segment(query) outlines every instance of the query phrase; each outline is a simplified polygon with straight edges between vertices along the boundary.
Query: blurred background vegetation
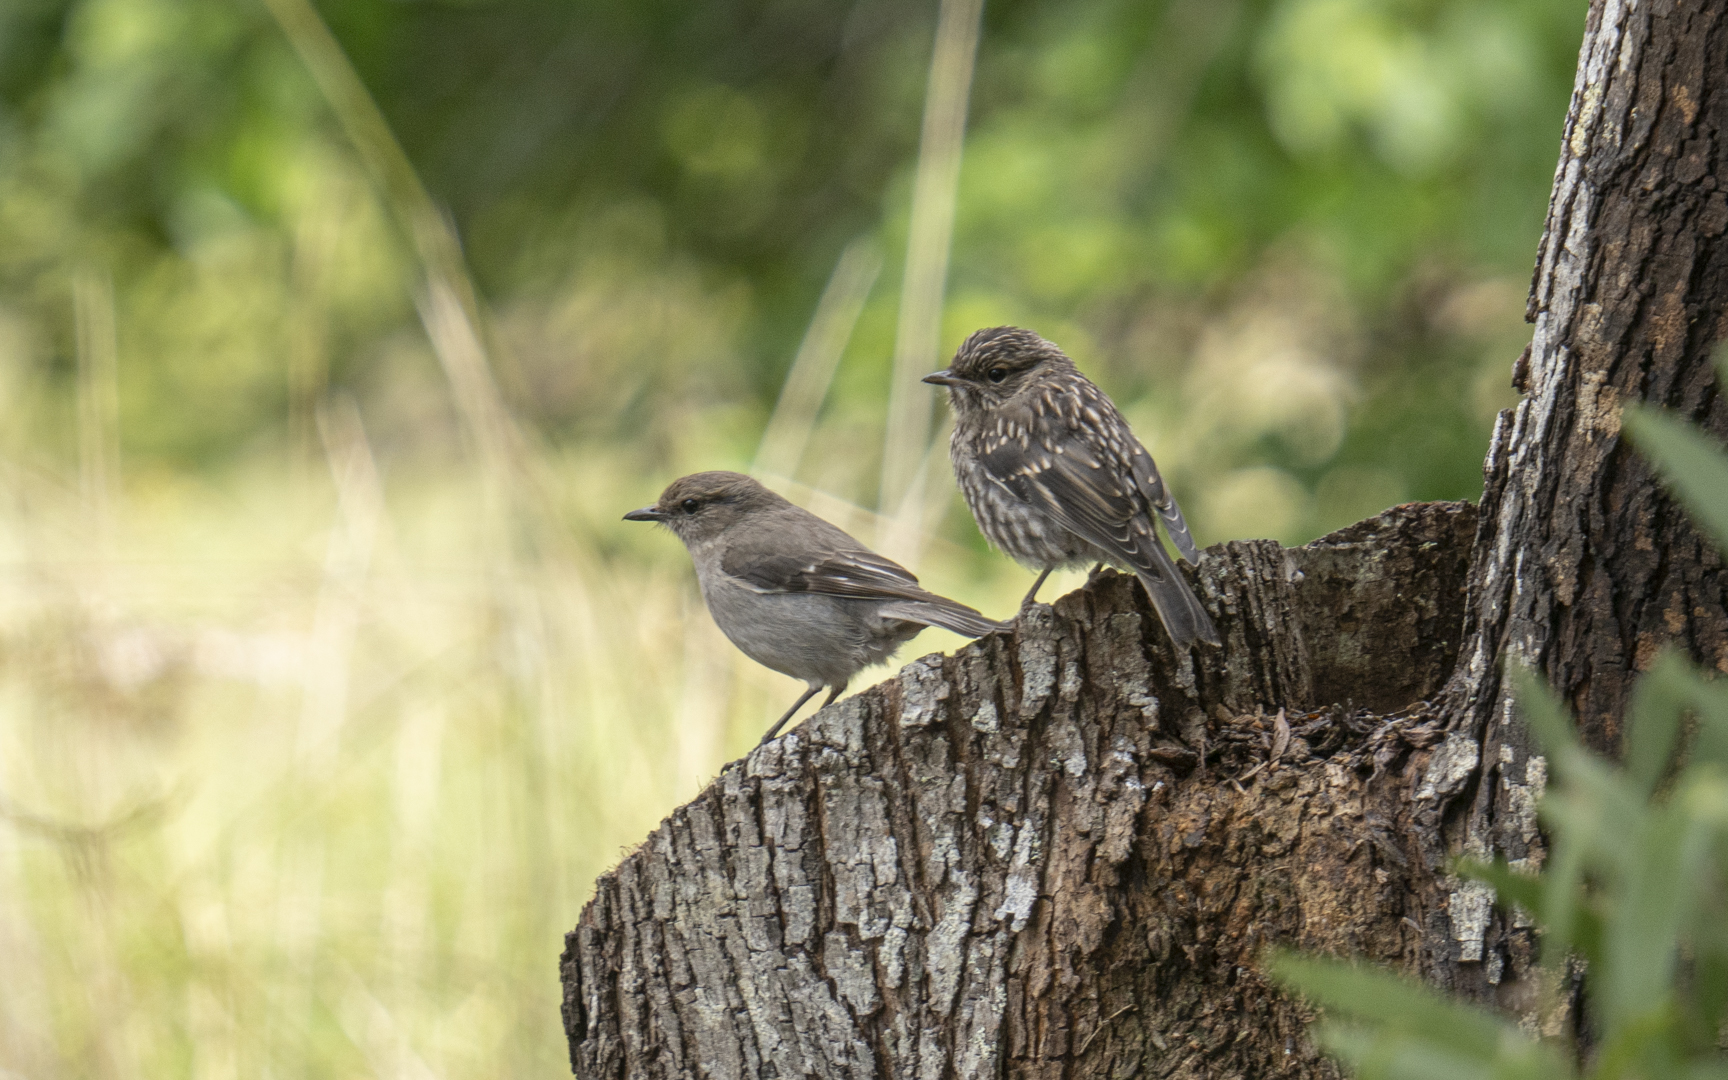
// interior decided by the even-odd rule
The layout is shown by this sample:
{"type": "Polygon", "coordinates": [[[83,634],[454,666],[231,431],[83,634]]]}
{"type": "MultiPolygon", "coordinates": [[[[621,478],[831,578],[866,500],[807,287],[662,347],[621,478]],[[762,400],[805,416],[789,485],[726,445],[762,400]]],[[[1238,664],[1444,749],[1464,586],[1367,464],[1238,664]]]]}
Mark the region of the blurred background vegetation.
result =
{"type": "MultiPolygon", "coordinates": [[[[947,480],[940,433],[908,501],[881,493],[895,356],[921,363],[901,302],[938,5],[927,1],[347,0],[320,4],[339,50],[295,20],[301,0],[0,0],[0,1010],[0,1076],[563,1075],[555,958],[596,874],[754,739],[799,687],[740,658],[707,622],[677,542],[617,519],[683,471],[752,467],[793,497],[911,561],[936,590],[1006,614],[1030,577],[985,548],[947,480]]],[[[1583,26],[1584,0],[991,0],[980,25],[934,364],[979,325],[1026,324],[1060,343],[1120,402],[1170,478],[1202,543],[1254,535],[1296,543],[1408,499],[1475,498],[1487,435],[1526,335],[1522,312],[1583,26]]],[[[908,652],[956,645],[933,631],[908,652]]]]}

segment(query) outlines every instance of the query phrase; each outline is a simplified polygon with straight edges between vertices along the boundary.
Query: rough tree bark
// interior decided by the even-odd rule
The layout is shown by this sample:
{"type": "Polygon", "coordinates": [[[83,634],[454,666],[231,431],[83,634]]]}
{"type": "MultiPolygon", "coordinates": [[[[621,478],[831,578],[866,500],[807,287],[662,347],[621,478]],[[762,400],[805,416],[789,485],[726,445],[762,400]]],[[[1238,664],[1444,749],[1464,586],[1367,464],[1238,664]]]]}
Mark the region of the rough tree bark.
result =
{"type": "MultiPolygon", "coordinates": [[[[1604,751],[1618,747],[1622,709],[1633,678],[1669,642],[1728,672],[1728,608],[1720,559],[1620,435],[1621,404],[1631,399],[1667,406],[1722,435],[1728,421],[1710,360],[1728,324],[1728,11],[1719,3],[1592,1],[1527,313],[1535,333],[1513,376],[1524,400],[1499,419],[1488,454],[1463,658],[1443,698],[1450,740],[1481,752],[1457,789],[1462,808],[1428,822],[1420,840],[1431,865],[1445,849],[1540,861],[1544,852],[1528,809],[1545,776],[1500,679],[1506,659],[1536,669],[1570,700],[1585,739],[1604,751]]],[[[1431,976],[1444,984],[1517,1003],[1528,997],[1515,975],[1528,967],[1531,934],[1493,918],[1485,889],[1468,885],[1449,894],[1450,927],[1430,927],[1431,976]]]]}
{"type": "Polygon", "coordinates": [[[1196,582],[1227,640],[1223,651],[1174,656],[1133,579],[1112,574],[951,657],[929,656],[732,766],[600,882],[563,955],[564,1018],[579,1077],[1197,1077],[1336,1074],[1304,1038],[1304,1010],[1266,985],[1254,964],[1270,942],[1375,957],[1529,1014],[1531,931],[1494,916],[1486,893],[1447,878],[1444,860],[1460,851],[1542,859],[1533,806],[1545,773],[1509,707],[1499,673],[1508,656],[1538,668],[1572,700],[1588,739],[1612,748],[1630,678],[1669,641],[1728,671],[1728,618],[1721,565],[1618,437],[1621,402],[1649,399],[1728,431],[1707,358],[1728,332],[1728,201],[1728,16],[1719,5],[1593,2],[1530,305],[1536,333],[1514,376],[1527,396],[1495,429],[1481,514],[1466,504],[1406,505],[1296,550],[1247,541],[1212,548],[1196,582]]]}

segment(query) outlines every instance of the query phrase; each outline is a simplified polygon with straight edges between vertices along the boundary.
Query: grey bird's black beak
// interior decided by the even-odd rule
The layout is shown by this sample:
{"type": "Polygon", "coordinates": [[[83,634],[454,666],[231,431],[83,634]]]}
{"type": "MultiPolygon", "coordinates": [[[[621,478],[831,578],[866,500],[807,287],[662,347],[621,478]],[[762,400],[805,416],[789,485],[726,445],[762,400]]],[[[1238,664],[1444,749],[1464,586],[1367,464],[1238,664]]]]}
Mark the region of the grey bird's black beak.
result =
{"type": "Polygon", "coordinates": [[[921,380],[925,383],[948,386],[956,385],[963,381],[952,374],[950,370],[945,369],[927,375],[921,380]]]}
{"type": "Polygon", "coordinates": [[[657,522],[665,520],[666,515],[653,506],[649,506],[631,511],[624,515],[623,520],[632,521],[644,521],[657,522]]]}

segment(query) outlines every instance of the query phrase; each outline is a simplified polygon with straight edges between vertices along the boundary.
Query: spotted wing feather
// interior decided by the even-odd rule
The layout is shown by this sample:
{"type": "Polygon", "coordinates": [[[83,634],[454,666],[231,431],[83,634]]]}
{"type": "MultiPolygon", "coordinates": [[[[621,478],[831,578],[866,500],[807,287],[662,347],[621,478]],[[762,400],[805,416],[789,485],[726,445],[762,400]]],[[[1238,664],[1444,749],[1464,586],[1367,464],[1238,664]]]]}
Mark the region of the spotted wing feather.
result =
{"type": "Polygon", "coordinates": [[[1168,556],[1159,545],[1139,491],[1127,470],[1112,466],[1105,451],[1073,433],[1065,433],[1048,447],[1034,441],[1027,449],[1005,442],[982,455],[980,461],[993,479],[1023,501],[1039,509],[1125,566],[1160,580],[1170,577],[1168,556]]]}
{"type": "Polygon", "coordinates": [[[1131,478],[1145,504],[1155,511],[1171,539],[1184,558],[1196,565],[1199,561],[1198,549],[1174,496],[1165,485],[1153,460],[1109,398],[1095,385],[1076,373],[1075,402],[1060,412],[1071,419],[1069,424],[1076,436],[1093,444],[1106,460],[1106,467],[1131,478]]]}
{"type": "MultiPolygon", "coordinates": [[[[1158,540],[1151,513],[1158,506],[1148,494],[1130,449],[1097,432],[1070,427],[1058,434],[1044,433],[1048,441],[1003,439],[988,447],[978,460],[991,478],[1019,498],[1138,574],[1173,639],[1183,647],[1196,638],[1217,644],[1217,630],[1158,540]]],[[[1194,545],[1184,523],[1182,532],[1191,551],[1194,545]]],[[[1163,495],[1161,479],[1156,490],[1163,495]]],[[[1150,459],[1135,443],[1140,455],[1150,459]]]]}

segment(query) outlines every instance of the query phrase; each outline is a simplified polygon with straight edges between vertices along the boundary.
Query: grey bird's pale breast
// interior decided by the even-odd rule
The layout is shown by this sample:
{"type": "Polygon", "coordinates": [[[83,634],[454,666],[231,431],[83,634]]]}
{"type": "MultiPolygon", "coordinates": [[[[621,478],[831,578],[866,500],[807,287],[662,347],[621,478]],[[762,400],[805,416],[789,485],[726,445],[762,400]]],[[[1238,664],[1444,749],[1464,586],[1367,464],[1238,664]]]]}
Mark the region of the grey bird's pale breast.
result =
{"type": "Polygon", "coordinates": [[[764,593],[750,587],[721,569],[721,552],[716,544],[691,550],[705,602],[713,619],[730,641],[757,663],[815,686],[839,686],[862,669],[881,662],[925,628],[921,624],[879,615],[883,601],[806,593],[764,593]]]}
{"type": "Polygon", "coordinates": [[[981,448],[977,444],[980,433],[969,432],[957,425],[951,440],[951,460],[959,487],[984,536],[995,547],[1028,568],[1040,570],[1115,560],[994,481],[978,460],[981,448]]]}

